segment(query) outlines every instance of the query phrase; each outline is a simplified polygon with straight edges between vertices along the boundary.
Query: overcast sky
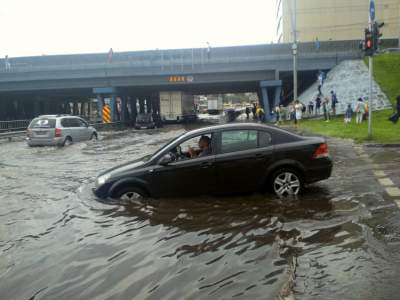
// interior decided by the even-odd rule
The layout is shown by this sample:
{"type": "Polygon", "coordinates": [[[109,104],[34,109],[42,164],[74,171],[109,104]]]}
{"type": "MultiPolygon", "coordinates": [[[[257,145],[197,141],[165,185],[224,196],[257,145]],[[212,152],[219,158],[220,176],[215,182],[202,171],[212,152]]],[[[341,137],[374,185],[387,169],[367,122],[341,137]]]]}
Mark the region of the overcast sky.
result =
{"type": "Polygon", "coordinates": [[[275,0],[114,0],[2,0],[0,8],[1,53],[2,57],[7,54],[11,57],[50,54],[106,52],[112,47],[114,52],[134,50],[153,49],[205,47],[207,40],[212,47],[230,45],[269,43],[275,40],[275,0]]]}

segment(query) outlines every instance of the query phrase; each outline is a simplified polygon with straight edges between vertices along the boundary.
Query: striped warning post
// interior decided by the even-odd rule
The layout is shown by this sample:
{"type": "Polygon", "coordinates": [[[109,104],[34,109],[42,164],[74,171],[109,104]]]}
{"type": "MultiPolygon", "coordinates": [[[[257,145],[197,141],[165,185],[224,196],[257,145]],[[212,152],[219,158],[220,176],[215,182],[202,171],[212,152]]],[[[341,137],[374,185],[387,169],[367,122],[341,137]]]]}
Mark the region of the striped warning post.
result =
{"type": "Polygon", "coordinates": [[[112,122],[111,113],[111,109],[109,105],[107,104],[103,106],[102,114],[103,118],[103,123],[110,123],[112,122]]]}

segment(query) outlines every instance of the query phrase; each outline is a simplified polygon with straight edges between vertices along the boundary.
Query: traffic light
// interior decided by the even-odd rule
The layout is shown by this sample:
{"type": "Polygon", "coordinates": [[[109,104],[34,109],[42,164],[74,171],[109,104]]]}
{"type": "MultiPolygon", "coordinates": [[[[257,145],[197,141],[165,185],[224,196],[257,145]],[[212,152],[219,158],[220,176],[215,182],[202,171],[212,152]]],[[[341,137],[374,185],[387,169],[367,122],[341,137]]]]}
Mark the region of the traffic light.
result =
{"type": "Polygon", "coordinates": [[[382,37],[382,33],[380,33],[380,29],[386,24],[384,22],[380,22],[376,21],[373,25],[373,41],[374,51],[377,51],[380,44],[381,44],[381,40],[379,39],[382,37]]]}
{"type": "Polygon", "coordinates": [[[374,48],[373,37],[372,33],[369,29],[365,29],[365,38],[364,47],[365,55],[368,56],[373,56],[374,52],[374,48]]]}

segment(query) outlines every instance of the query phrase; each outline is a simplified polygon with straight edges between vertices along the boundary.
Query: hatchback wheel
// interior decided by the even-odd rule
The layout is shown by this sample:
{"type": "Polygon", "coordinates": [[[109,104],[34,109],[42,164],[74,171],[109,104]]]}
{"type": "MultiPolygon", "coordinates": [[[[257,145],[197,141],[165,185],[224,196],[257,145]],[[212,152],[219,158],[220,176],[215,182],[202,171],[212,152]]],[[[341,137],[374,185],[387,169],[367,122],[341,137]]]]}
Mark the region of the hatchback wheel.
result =
{"type": "Polygon", "coordinates": [[[275,194],[279,196],[297,195],[301,192],[303,185],[302,179],[300,175],[296,171],[289,169],[284,169],[276,172],[272,178],[272,188],[275,194]]]}
{"type": "Polygon", "coordinates": [[[72,144],[72,140],[71,137],[66,137],[62,145],[63,146],[70,146],[72,144]]]}
{"type": "Polygon", "coordinates": [[[91,137],[90,138],[91,141],[95,141],[98,140],[98,137],[96,133],[92,133],[91,137]]]}

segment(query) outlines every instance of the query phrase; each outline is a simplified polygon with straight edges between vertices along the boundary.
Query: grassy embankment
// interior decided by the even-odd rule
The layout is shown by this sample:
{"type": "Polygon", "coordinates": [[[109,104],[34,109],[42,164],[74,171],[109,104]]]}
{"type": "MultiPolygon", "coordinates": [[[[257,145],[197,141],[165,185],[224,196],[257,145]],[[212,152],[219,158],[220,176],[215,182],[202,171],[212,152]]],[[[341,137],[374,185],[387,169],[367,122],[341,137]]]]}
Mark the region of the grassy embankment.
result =
{"type": "MultiPolygon", "coordinates": [[[[344,124],[342,115],[327,122],[320,120],[303,120],[299,127],[299,129],[328,136],[353,139],[359,142],[367,141],[381,143],[400,143],[400,121],[395,125],[388,121],[388,117],[393,113],[393,109],[373,112],[373,126],[372,139],[368,141],[368,122],[364,121],[362,125],[355,124],[355,117],[353,117],[351,124],[344,124]]],[[[374,58],[374,78],[380,86],[383,91],[388,97],[393,105],[395,104],[396,98],[400,93],[400,54],[384,54],[374,58]]]]}

